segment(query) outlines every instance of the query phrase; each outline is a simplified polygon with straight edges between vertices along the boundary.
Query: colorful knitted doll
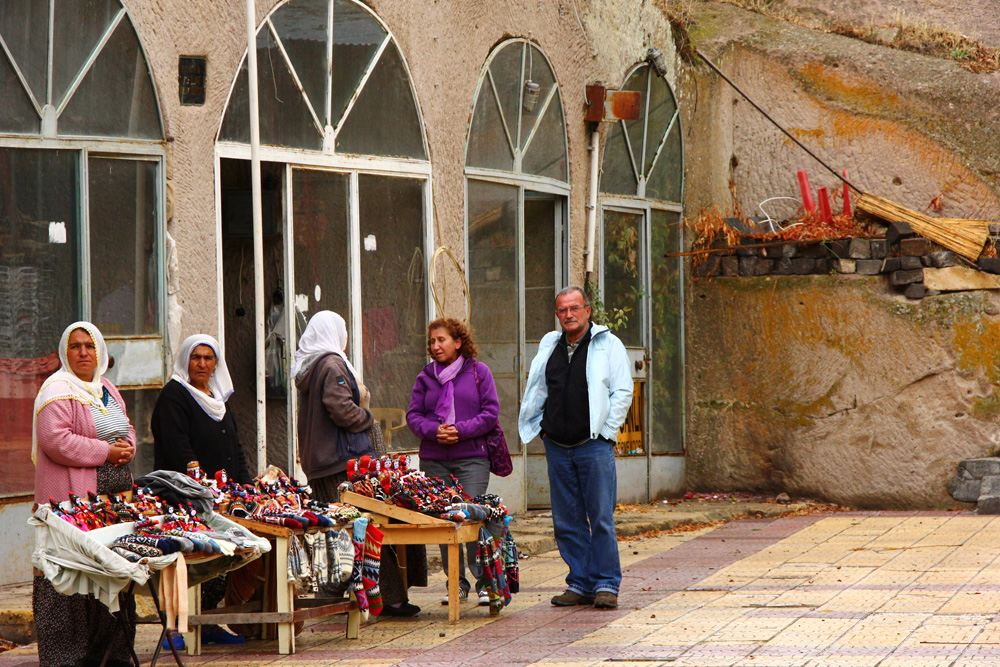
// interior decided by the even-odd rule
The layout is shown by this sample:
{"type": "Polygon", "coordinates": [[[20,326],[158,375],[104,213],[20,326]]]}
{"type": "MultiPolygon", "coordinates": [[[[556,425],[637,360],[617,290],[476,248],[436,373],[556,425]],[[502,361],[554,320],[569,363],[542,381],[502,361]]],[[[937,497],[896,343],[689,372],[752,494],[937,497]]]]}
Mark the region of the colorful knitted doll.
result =
{"type": "Polygon", "coordinates": [[[365,594],[368,599],[371,613],[378,616],[384,608],[379,586],[379,573],[382,543],[384,535],[374,524],[367,525],[364,547],[362,576],[365,594]]]}

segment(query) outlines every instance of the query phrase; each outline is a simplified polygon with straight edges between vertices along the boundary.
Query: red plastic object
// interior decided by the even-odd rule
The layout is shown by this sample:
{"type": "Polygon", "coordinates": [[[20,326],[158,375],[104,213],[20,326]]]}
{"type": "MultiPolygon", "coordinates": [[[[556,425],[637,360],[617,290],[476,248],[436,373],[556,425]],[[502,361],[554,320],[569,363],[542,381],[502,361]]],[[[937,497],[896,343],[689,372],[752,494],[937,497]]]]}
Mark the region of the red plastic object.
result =
{"type": "Polygon", "coordinates": [[[811,189],[809,183],[808,176],[804,170],[799,170],[797,173],[803,205],[806,211],[810,213],[815,213],[816,209],[816,205],[812,197],[811,189]]]}
{"type": "Polygon", "coordinates": [[[817,193],[819,202],[820,213],[820,217],[823,222],[832,223],[832,217],[830,203],[826,186],[819,188],[817,193]]]}
{"type": "MultiPolygon", "coordinates": [[[[846,182],[843,185],[843,215],[850,217],[852,214],[851,209],[850,196],[850,192],[849,187],[846,182]]],[[[846,180],[846,170],[843,170],[842,173],[846,180]]]]}

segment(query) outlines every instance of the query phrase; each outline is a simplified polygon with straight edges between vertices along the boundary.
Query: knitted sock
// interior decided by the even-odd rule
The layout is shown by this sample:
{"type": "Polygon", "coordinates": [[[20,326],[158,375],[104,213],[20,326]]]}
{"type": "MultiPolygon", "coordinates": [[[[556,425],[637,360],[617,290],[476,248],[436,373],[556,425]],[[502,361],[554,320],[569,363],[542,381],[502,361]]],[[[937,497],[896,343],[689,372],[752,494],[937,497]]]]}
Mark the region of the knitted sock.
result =
{"type": "Polygon", "coordinates": [[[366,596],[369,602],[371,613],[378,616],[384,608],[379,586],[379,571],[381,556],[381,548],[384,535],[374,524],[369,524],[366,530],[363,555],[362,578],[366,596]]]}
{"type": "Polygon", "coordinates": [[[368,520],[364,518],[358,518],[353,525],[353,535],[354,557],[353,566],[351,574],[351,590],[355,592],[359,607],[363,612],[367,613],[369,605],[365,592],[362,575],[364,542],[366,531],[368,524],[368,520]]]}
{"type": "Polygon", "coordinates": [[[337,540],[338,562],[341,568],[340,577],[340,581],[345,582],[349,582],[353,571],[354,553],[354,547],[352,537],[352,533],[345,528],[338,531],[337,540]]]}

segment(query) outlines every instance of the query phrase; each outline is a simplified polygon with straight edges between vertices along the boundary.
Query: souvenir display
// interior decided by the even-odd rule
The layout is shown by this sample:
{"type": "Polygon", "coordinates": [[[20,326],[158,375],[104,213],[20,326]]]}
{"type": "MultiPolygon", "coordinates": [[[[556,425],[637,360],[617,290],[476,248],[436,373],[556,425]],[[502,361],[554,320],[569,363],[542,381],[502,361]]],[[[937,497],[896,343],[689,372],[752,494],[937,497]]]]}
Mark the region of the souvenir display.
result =
{"type": "MultiPolygon", "coordinates": [[[[483,494],[470,499],[455,478],[451,477],[451,485],[438,478],[426,476],[422,471],[411,469],[409,456],[403,455],[379,457],[363,457],[349,461],[347,467],[349,481],[341,485],[341,491],[350,491],[366,497],[454,522],[482,522],[477,549],[477,558],[483,566],[483,579],[480,583],[489,593],[491,609],[495,612],[508,604],[512,595],[519,591],[518,551],[509,529],[510,516],[500,497],[494,494],[483,494]]],[[[352,581],[360,602],[362,594],[377,598],[377,588],[372,591],[368,585],[352,581]]],[[[364,530],[359,535],[358,522],[355,522],[354,542],[357,549],[360,540],[364,540],[364,530]]],[[[367,603],[372,606],[370,598],[367,603]]]]}

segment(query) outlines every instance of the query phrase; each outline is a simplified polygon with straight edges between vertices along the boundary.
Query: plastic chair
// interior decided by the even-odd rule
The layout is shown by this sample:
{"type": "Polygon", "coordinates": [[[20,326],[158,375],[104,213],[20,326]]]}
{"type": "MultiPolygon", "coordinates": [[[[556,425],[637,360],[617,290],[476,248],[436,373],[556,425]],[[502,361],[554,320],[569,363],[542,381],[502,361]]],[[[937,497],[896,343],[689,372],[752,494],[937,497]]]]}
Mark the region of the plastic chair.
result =
{"type": "Polygon", "coordinates": [[[406,411],[401,408],[381,407],[383,408],[371,408],[372,415],[376,421],[378,421],[382,430],[387,451],[390,450],[392,433],[406,427],[406,411]]]}

